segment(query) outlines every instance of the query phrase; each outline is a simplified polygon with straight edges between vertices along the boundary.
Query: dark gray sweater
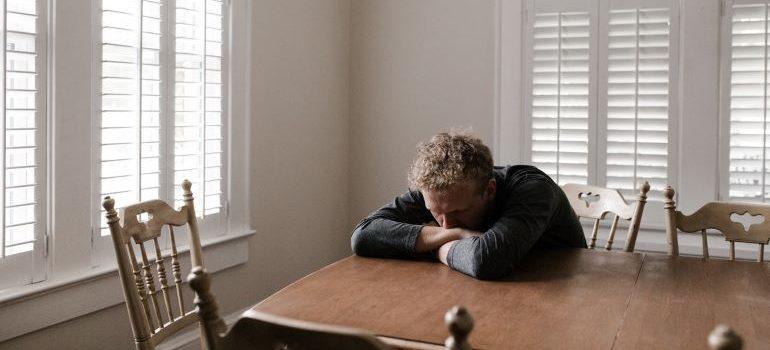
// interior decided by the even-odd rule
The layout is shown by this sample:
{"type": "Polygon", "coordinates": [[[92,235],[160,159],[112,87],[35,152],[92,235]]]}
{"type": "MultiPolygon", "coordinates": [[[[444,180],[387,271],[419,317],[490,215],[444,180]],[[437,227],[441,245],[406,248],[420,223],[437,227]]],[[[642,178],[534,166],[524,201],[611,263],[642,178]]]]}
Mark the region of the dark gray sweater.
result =
{"type": "MultiPolygon", "coordinates": [[[[449,251],[447,258],[449,267],[479,279],[496,279],[510,274],[514,266],[532,247],[568,247],[587,248],[582,228],[563,191],[544,173],[532,166],[517,165],[504,167],[495,167],[494,172],[498,187],[493,204],[485,222],[483,236],[466,238],[456,242],[449,251]]],[[[351,239],[352,249],[359,256],[398,258],[414,258],[422,255],[415,252],[415,243],[424,223],[435,221],[430,212],[425,207],[423,195],[418,191],[410,191],[398,197],[394,201],[371,214],[354,228],[351,239]]]]}

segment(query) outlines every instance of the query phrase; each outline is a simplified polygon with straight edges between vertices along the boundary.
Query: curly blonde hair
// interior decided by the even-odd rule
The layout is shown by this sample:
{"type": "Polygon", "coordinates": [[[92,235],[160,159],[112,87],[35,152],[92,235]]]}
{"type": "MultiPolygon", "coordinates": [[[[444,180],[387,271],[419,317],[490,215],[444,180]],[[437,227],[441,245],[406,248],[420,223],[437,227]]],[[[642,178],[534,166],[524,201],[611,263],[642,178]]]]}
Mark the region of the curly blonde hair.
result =
{"type": "Polygon", "coordinates": [[[489,148],[478,138],[467,132],[460,132],[452,131],[448,133],[444,132],[433,136],[429,142],[419,144],[417,148],[417,154],[412,164],[408,177],[410,188],[417,190],[428,190],[441,191],[449,188],[456,184],[470,180],[477,181],[481,192],[485,189],[486,185],[493,175],[493,159],[489,148]]]}

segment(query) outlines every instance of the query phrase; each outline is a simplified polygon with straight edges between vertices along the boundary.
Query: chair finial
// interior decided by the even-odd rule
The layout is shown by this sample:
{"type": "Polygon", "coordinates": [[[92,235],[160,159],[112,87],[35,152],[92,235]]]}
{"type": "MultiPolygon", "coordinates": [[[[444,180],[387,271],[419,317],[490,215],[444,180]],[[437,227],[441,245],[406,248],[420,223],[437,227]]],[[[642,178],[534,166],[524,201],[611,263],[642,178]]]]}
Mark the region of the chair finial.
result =
{"type": "Polygon", "coordinates": [[[675,208],[675,203],[673,199],[675,194],[675,190],[670,186],[668,186],[664,189],[663,194],[665,199],[664,200],[664,208],[675,208]]]}
{"type": "Polygon", "coordinates": [[[649,183],[649,181],[645,181],[642,185],[640,189],[641,191],[641,195],[644,196],[648,193],[651,187],[649,183]]]}
{"type": "Polygon", "coordinates": [[[194,266],[191,270],[187,280],[191,288],[195,293],[194,304],[197,306],[199,314],[202,320],[209,321],[218,319],[217,306],[216,302],[210,291],[211,279],[207,271],[202,266],[194,266]]]}
{"type": "Polygon", "coordinates": [[[724,324],[720,324],[715,327],[708,337],[708,341],[710,349],[715,350],[738,350],[742,349],[743,343],[741,338],[728,326],[724,324]]]}
{"type": "Polygon", "coordinates": [[[109,196],[106,196],[102,204],[106,211],[105,213],[105,217],[107,220],[108,225],[110,223],[119,221],[118,215],[115,209],[115,203],[114,199],[109,196]]]}
{"type": "Polygon", "coordinates": [[[185,193],[190,193],[192,184],[188,179],[184,179],[182,183],[182,187],[185,193]]]}
{"type": "Polygon", "coordinates": [[[114,207],[115,203],[114,199],[109,196],[106,196],[103,201],[103,206],[107,212],[114,211],[114,207]]]}
{"type": "Polygon", "coordinates": [[[449,329],[450,335],[446,340],[445,343],[446,348],[452,350],[471,350],[472,348],[468,342],[467,339],[474,325],[473,319],[466,309],[461,306],[453,306],[445,315],[445,323],[449,329]]]}

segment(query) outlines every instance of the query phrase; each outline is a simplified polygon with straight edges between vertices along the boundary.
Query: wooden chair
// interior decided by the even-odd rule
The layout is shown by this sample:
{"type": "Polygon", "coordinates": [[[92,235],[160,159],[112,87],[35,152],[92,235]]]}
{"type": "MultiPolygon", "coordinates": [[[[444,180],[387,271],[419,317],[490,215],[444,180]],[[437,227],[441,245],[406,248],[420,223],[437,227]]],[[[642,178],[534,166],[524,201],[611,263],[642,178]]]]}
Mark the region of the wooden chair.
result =
{"type": "Polygon", "coordinates": [[[664,208],[666,220],[666,228],[669,246],[669,255],[677,256],[679,254],[677,230],[691,233],[700,231],[702,239],[702,254],[705,259],[709,258],[707,235],[706,230],[713,229],[721,232],[729,243],[729,260],[735,260],[735,242],[759,244],[758,262],[762,262],[764,258],[764,248],[770,241],[770,205],[761,203],[721,202],[711,202],[704,205],[691,215],[685,215],[676,209],[676,205],[673,199],[675,192],[669,185],[664,191],[664,208]],[[743,224],[732,220],[733,214],[742,215],[748,214],[752,217],[761,216],[755,220],[762,219],[761,223],[752,224],[746,229],[743,224]]]}
{"type": "MultiPolygon", "coordinates": [[[[221,323],[218,313],[218,307],[214,297],[210,291],[210,275],[201,267],[194,267],[187,279],[196,296],[194,302],[199,313],[205,349],[212,350],[259,349],[271,350],[278,349],[325,349],[348,350],[388,350],[392,348],[372,334],[365,331],[343,327],[319,324],[289,319],[252,310],[246,311],[226,334],[217,328],[221,323]]],[[[456,306],[444,316],[451,335],[445,342],[446,350],[468,350],[472,349],[467,340],[469,334],[473,326],[473,320],[464,308],[456,306]]]]}
{"type": "Polygon", "coordinates": [[[638,201],[634,204],[629,204],[618,190],[594,186],[575,184],[565,184],[562,188],[577,216],[593,219],[594,223],[588,248],[595,248],[600,221],[605,219],[608,213],[613,213],[613,218],[605,248],[607,250],[611,250],[619,219],[630,221],[626,239],[624,251],[629,252],[634,251],[635,244],[639,229],[640,223],[650,186],[648,182],[644,182],[641,187],[638,201]]]}
{"type": "Polygon", "coordinates": [[[162,341],[181,329],[198,321],[197,310],[186,311],[181,287],[182,275],[174,231],[174,227],[188,225],[188,237],[192,266],[202,266],[203,262],[190,182],[186,180],[182,184],[184,192],[184,205],[177,211],[161,200],[153,200],[130,205],[121,210],[122,223],[116,212],[114,199],[106,197],[103,203],[115,250],[122,287],[137,349],[153,349],[162,341]],[[162,228],[167,225],[171,246],[170,258],[173,277],[173,285],[169,285],[165,263],[166,257],[162,256],[158,240],[161,236],[162,228]],[[149,253],[154,254],[157,279],[153,274],[153,268],[145,244],[150,242],[154,245],[149,253]],[[150,218],[145,223],[139,220],[138,215],[146,215],[150,218]],[[134,245],[137,246],[140,253],[138,260],[134,245]],[[158,280],[159,288],[155,285],[158,280]]]}

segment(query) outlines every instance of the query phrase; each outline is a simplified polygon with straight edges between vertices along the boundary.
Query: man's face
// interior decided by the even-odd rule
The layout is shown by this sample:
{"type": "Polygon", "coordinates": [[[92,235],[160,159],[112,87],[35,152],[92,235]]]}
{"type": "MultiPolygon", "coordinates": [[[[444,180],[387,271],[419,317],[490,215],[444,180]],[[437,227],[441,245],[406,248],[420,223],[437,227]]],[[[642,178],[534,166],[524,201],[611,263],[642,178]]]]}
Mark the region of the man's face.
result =
{"type": "Polygon", "coordinates": [[[422,191],[425,199],[426,208],[430,211],[438,224],[444,228],[463,228],[473,230],[479,230],[484,220],[486,212],[490,204],[494,197],[496,189],[496,183],[495,179],[490,179],[484,191],[480,190],[476,181],[468,181],[457,184],[444,191],[436,191],[428,190],[422,191]]]}

